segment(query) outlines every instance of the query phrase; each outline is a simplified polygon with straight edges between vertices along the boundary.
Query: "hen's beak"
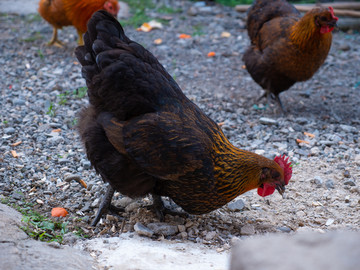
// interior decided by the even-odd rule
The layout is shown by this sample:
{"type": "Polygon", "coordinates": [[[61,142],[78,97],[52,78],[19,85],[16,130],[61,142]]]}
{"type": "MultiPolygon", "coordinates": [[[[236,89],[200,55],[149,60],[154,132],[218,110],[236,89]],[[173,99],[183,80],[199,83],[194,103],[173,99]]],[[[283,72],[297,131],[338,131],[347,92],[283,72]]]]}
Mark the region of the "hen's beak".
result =
{"type": "Polygon", "coordinates": [[[276,184],[276,188],[275,186],[276,189],[284,199],[285,186],[282,184],[276,184]]]}
{"type": "Polygon", "coordinates": [[[328,26],[333,27],[337,27],[337,21],[338,20],[335,19],[331,20],[329,23],[328,21],[328,26]]]}

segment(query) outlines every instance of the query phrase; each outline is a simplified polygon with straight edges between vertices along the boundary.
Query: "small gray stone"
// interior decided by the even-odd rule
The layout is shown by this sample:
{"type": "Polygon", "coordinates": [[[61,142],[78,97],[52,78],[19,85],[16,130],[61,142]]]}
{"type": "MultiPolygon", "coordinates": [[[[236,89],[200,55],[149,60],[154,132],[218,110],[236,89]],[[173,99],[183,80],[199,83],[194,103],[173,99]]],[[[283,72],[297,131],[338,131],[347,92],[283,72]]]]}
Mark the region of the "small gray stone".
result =
{"type": "Polygon", "coordinates": [[[12,198],[17,199],[15,200],[20,200],[24,199],[24,195],[23,193],[18,191],[14,191],[12,194],[12,198]]]}
{"type": "Polygon", "coordinates": [[[320,149],[317,147],[312,147],[310,150],[310,154],[313,156],[318,156],[320,153],[320,149]]]}
{"type": "Polygon", "coordinates": [[[238,200],[230,202],[228,205],[228,208],[233,211],[240,211],[244,209],[245,205],[244,201],[242,199],[238,199],[238,200]]]}
{"type": "Polygon", "coordinates": [[[210,231],[212,232],[208,232],[205,237],[205,240],[209,241],[215,238],[215,237],[217,233],[214,231],[210,231]]]}
{"type": "Polygon", "coordinates": [[[277,121],[273,119],[265,117],[261,117],[259,120],[260,123],[266,125],[276,125],[277,123],[277,121]]]}
{"type": "Polygon", "coordinates": [[[81,165],[85,168],[83,169],[87,169],[86,170],[91,168],[91,162],[87,160],[83,159],[81,161],[81,165]]]}
{"type": "Polygon", "coordinates": [[[12,102],[14,106],[20,106],[25,105],[25,100],[17,98],[14,98],[12,102]]]}
{"type": "Polygon", "coordinates": [[[143,236],[152,237],[154,233],[152,230],[142,224],[143,223],[138,222],[134,225],[134,229],[137,234],[143,236]]]}
{"type": "Polygon", "coordinates": [[[12,127],[7,127],[9,128],[4,128],[3,130],[5,134],[13,134],[17,131],[12,127]]]}
{"type": "Polygon", "coordinates": [[[327,179],[329,180],[326,180],[325,184],[326,188],[330,189],[334,189],[334,181],[331,179],[327,179]]]}
{"type": "Polygon", "coordinates": [[[284,226],[280,226],[282,227],[277,227],[278,230],[285,233],[289,233],[293,230],[291,228],[284,226]]]}
{"type": "Polygon", "coordinates": [[[158,222],[160,223],[150,223],[148,224],[148,228],[152,230],[155,234],[161,235],[168,236],[174,235],[178,233],[178,227],[173,225],[170,225],[166,223],[162,223],[158,222]]]}
{"type": "Polygon", "coordinates": [[[300,124],[301,125],[308,124],[309,120],[308,122],[308,119],[301,117],[295,119],[296,123],[300,124]]]}
{"type": "Polygon", "coordinates": [[[131,212],[140,207],[140,204],[136,202],[133,202],[131,203],[125,207],[125,211],[127,212],[131,212]]]}
{"type": "Polygon", "coordinates": [[[344,131],[349,133],[353,133],[357,132],[357,129],[355,127],[347,125],[340,125],[340,128],[344,131]]]}
{"type": "Polygon", "coordinates": [[[315,176],[313,180],[312,179],[313,184],[314,182],[318,188],[322,186],[323,182],[323,179],[319,176],[315,176]]]}
{"type": "Polygon", "coordinates": [[[242,228],[241,226],[240,233],[242,235],[253,235],[255,234],[255,230],[254,226],[250,224],[248,224],[244,225],[242,228]]]}
{"type": "Polygon", "coordinates": [[[178,229],[180,233],[185,232],[186,231],[186,227],[183,225],[178,225],[178,229]]]}
{"type": "Polygon", "coordinates": [[[346,180],[345,180],[343,184],[346,185],[351,186],[355,186],[356,184],[354,180],[352,179],[348,179],[346,180]]]}
{"type": "Polygon", "coordinates": [[[63,165],[67,163],[70,163],[70,160],[65,158],[62,158],[58,159],[59,164],[63,165]]]}
{"type": "Polygon", "coordinates": [[[198,9],[195,7],[190,7],[187,12],[188,15],[191,16],[196,16],[198,13],[198,9]]]}
{"type": "Polygon", "coordinates": [[[48,143],[52,145],[56,145],[61,144],[64,142],[64,138],[60,136],[53,136],[55,137],[51,137],[47,139],[48,143]]]}
{"type": "Polygon", "coordinates": [[[354,159],[355,164],[360,166],[360,154],[359,154],[355,156],[354,159]]]}

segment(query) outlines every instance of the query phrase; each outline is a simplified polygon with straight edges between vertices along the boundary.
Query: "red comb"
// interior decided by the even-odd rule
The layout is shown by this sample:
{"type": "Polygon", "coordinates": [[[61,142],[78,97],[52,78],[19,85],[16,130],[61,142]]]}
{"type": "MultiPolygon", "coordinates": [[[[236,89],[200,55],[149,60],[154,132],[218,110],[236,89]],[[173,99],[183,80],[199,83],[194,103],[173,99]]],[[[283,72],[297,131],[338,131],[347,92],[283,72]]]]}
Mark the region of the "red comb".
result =
{"type": "Polygon", "coordinates": [[[283,169],[284,173],[284,180],[286,185],[287,185],[292,175],[292,170],[291,163],[288,156],[287,159],[285,155],[281,156],[280,154],[280,156],[276,156],[274,159],[275,162],[279,164],[279,166],[283,169]]]}
{"type": "Polygon", "coordinates": [[[338,20],[338,16],[337,18],[334,14],[334,11],[332,7],[330,6],[329,5],[329,10],[331,14],[333,19],[338,20]]]}

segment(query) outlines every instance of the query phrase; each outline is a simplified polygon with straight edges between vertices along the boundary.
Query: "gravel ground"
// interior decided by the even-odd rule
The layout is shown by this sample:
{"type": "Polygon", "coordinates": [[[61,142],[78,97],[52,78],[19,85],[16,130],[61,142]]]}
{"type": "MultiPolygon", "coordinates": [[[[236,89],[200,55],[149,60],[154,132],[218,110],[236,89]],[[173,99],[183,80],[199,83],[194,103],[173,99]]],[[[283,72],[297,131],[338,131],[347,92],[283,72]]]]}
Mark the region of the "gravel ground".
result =
{"type": "MultiPolygon", "coordinates": [[[[164,28],[146,33],[137,31],[132,27],[126,27],[125,31],[130,38],[142,44],[153,53],[176,79],[183,91],[211,117],[222,125],[224,132],[235,145],[243,149],[254,151],[271,158],[277,154],[288,154],[295,165],[292,179],[288,186],[285,199],[276,194],[265,200],[259,197],[254,191],[244,194],[228,205],[207,215],[191,216],[187,219],[166,216],[166,224],[159,224],[155,215],[143,206],[151,203],[151,198],[132,200],[115,193],[115,205],[126,206],[127,212],[120,216],[109,215],[94,229],[90,224],[105,188],[101,179],[97,176],[87,160],[76,129],[77,113],[88,103],[83,90],[85,83],[81,76],[80,67],[73,53],[77,38],[75,30],[69,27],[60,32],[60,39],[67,43],[67,48],[49,48],[45,44],[51,38],[52,28],[37,15],[16,16],[2,14],[0,18],[0,62],[1,66],[0,135],[0,197],[20,205],[26,202],[34,203],[36,210],[48,217],[52,207],[65,207],[69,212],[68,220],[70,230],[80,225],[90,237],[107,236],[118,236],[123,232],[134,233],[134,226],[139,234],[146,234],[153,239],[167,239],[181,242],[187,240],[212,246],[219,252],[229,249],[234,240],[252,235],[274,232],[291,233],[306,230],[324,231],[335,230],[359,230],[360,226],[360,96],[360,34],[351,32],[335,32],[330,54],[318,73],[309,81],[297,84],[281,96],[288,114],[281,116],[274,106],[267,107],[256,100],[262,92],[243,67],[241,57],[249,42],[244,25],[245,15],[222,6],[196,7],[193,1],[160,1],[162,3],[171,2],[172,8],[182,8],[180,13],[166,14],[147,11],[150,16],[170,19],[164,28]],[[87,189],[72,179],[75,174],[87,183],[87,189]],[[180,33],[192,34],[191,39],[178,39],[180,33]],[[210,51],[215,51],[216,57],[206,57],[210,51]],[[160,38],[163,44],[157,45],[153,41],[160,38]],[[308,142],[299,144],[297,138],[308,142]],[[303,132],[312,133],[311,137],[303,132]]],[[[70,235],[64,239],[69,243],[75,238],[70,235]]]]}

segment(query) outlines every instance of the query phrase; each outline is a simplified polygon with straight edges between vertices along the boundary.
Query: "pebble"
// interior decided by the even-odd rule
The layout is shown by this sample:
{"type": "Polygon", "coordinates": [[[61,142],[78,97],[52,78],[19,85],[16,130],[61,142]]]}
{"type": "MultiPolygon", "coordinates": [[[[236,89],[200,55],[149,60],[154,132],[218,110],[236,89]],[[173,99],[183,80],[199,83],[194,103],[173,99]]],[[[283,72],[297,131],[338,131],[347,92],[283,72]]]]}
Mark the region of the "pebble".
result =
{"type": "Polygon", "coordinates": [[[154,231],[153,231],[139,222],[138,222],[134,225],[134,229],[137,234],[143,236],[152,237],[154,233],[154,231]]]}
{"type": "Polygon", "coordinates": [[[346,185],[351,186],[355,186],[356,184],[354,180],[352,179],[348,179],[344,181],[343,184],[346,185]]]}
{"type": "Polygon", "coordinates": [[[285,233],[289,233],[293,230],[291,228],[284,226],[280,226],[282,227],[277,227],[278,230],[285,233]]]}
{"type": "Polygon", "coordinates": [[[255,234],[255,230],[254,226],[250,224],[245,224],[247,225],[242,226],[240,230],[240,234],[243,235],[253,235],[255,234]]]}
{"type": "Polygon", "coordinates": [[[169,236],[174,235],[178,233],[178,227],[174,225],[170,225],[167,223],[150,223],[146,226],[156,234],[160,235],[169,236]]]}
{"type": "Polygon", "coordinates": [[[133,202],[131,203],[125,207],[125,211],[128,212],[132,212],[137,209],[140,208],[140,204],[137,202],[133,202]]]}
{"type": "Polygon", "coordinates": [[[325,184],[326,188],[330,189],[334,189],[334,181],[331,179],[329,179],[325,181],[325,184]]]}
{"type": "Polygon", "coordinates": [[[215,231],[210,231],[212,232],[208,232],[205,237],[205,240],[210,241],[214,239],[217,234],[215,231]]]}
{"type": "Polygon", "coordinates": [[[319,176],[315,176],[313,180],[311,181],[315,183],[318,188],[319,188],[321,187],[323,183],[323,179],[319,176]]]}
{"type": "Polygon", "coordinates": [[[244,209],[245,205],[244,201],[242,199],[238,199],[236,200],[231,202],[226,206],[232,211],[240,211],[244,209]]]}
{"type": "Polygon", "coordinates": [[[277,123],[277,121],[273,119],[265,117],[261,117],[259,120],[260,123],[266,125],[276,125],[277,123]]]}
{"type": "Polygon", "coordinates": [[[185,232],[186,231],[186,227],[183,225],[178,225],[178,229],[180,233],[185,232]]]}
{"type": "Polygon", "coordinates": [[[9,128],[4,128],[3,131],[5,134],[13,134],[17,131],[12,127],[7,127],[9,128]]]}
{"type": "Polygon", "coordinates": [[[355,155],[354,160],[355,164],[359,166],[360,166],[360,154],[356,154],[358,155],[355,155]]]}
{"type": "Polygon", "coordinates": [[[330,218],[326,221],[325,225],[328,226],[332,225],[333,224],[335,220],[331,218],[330,218]]]}
{"type": "Polygon", "coordinates": [[[310,150],[310,154],[313,156],[318,156],[321,152],[320,148],[318,147],[312,147],[310,150]]]}

